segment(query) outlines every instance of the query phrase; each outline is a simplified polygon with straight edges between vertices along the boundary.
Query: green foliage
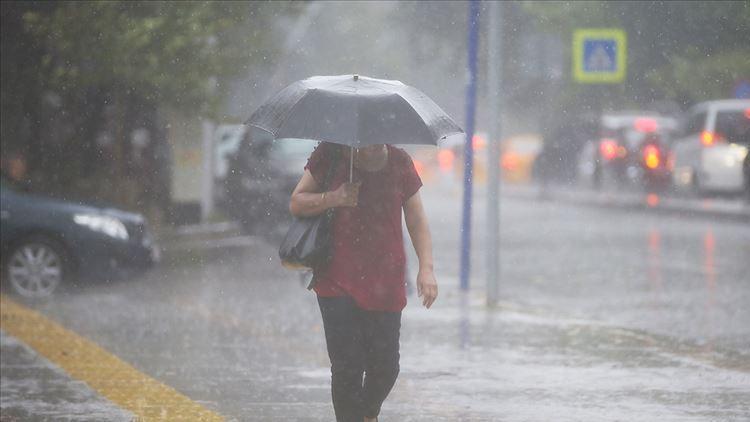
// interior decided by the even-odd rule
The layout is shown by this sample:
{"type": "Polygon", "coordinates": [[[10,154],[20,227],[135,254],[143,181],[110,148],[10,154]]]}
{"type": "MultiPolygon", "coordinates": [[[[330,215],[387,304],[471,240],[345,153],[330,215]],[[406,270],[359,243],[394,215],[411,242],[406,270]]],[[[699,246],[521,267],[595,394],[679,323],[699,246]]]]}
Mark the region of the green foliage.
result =
{"type": "Polygon", "coordinates": [[[41,62],[41,69],[51,90],[64,92],[79,90],[89,86],[110,87],[120,93],[136,93],[148,101],[182,110],[207,112],[214,109],[220,99],[222,82],[247,69],[248,64],[263,57],[270,47],[268,37],[253,28],[255,23],[269,13],[267,3],[249,2],[212,2],[100,1],[96,2],[62,2],[50,13],[43,10],[29,10],[23,17],[27,29],[44,47],[45,53],[41,62]]]}
{"type": "Polygon", "coordinates": [[[169,109],[191,116],[209,117],[220,112],[219,107],[232,81],[272,55],[276,44],[273,33],[277,19],[295,13],[300,4],[290,2],[228,1],[29,1],[1,2],[2,32],[2,164],[20,155],[27,164],[26,177],[36,190],[62,195],[116,202],[134,209],[142,207],[144,201],[168,201],[168,170],[165,122],[160,117],[160,110],[169,109]],[[150,139],[145,147],[135,147],[131,138],[135,129],[147,129],[150,139]]]}
{"type": "Polygon", "coordinates": [[[692,101],[700,101],[723,97],[727,96],[728,88],[733,86],[738,80],[750,78],[750,57],[747,51],[737,49],[708,56],[695,53],[672,56],[668,64],[652,71],[648,75],[649,80],[653,86],[663,87],[665,96],[669,98],[681,99],[686,98],[692,101]]]}
{"type": "Polygon", "coordinates": [[[584,27],[616,27],[624,29],[628,36],[628,79],[624,91],[641,103],[666,98],[690,103],[708,98],[727,97],[736,77],[750,77],[747,64],[750,59],[750,1],[724,1],[702,2],[667,1],[630,2],[618,1],[549,2],[530,1],[524,3],[525,9],[539,19],[539,26],[558,33],[566,39],[571,39],[573,30],[584,27]]]}

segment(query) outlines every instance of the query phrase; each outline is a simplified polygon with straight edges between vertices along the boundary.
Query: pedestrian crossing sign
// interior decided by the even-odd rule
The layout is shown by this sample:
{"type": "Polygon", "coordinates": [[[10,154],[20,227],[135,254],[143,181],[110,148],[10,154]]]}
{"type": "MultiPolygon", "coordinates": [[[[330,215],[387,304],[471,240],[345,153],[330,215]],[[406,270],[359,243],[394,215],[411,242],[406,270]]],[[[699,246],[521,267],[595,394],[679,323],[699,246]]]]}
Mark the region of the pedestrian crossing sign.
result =
{"type": "Polygon", "coordinates": [[[576,29],[573,35],[573,74],[575,82],[587,84],[604,84],[619,83],[624,80],[626,73],[627,47],[627,40],[625,32],[620,29],[576,29]]]}

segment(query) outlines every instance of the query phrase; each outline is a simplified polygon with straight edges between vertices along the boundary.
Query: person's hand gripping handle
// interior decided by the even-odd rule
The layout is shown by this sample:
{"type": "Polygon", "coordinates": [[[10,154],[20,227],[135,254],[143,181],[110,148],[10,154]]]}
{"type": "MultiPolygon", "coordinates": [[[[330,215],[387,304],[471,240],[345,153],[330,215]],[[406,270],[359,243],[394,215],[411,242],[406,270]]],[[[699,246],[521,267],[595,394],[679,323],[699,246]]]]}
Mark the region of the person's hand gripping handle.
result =
{"type": "Polygon", "coordinates": [[[343,184],[330,194],[333,198],[335,207],[356,207],[358,203],[358,198],[361,182],[348,182],[343,184]]]}

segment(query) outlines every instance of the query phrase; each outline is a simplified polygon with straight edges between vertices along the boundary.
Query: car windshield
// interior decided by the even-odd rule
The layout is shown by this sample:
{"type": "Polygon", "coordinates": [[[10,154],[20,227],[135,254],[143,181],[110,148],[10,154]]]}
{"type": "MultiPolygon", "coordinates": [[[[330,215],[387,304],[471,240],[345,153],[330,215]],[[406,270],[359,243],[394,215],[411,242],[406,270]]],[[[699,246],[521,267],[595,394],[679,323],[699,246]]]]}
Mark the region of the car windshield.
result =
{"type": "Polygon", "coordinates": [[[648,134],[634,129],[626,129],[625,139],[629,147],[633,148],[641,144],[646,138],[648,134]]]}
{"type": "Polygon", "coordinates": [[[315,142],[309,140],[299,139],[283,139],[274,141],[271,150],[271,159],[293,159],[293,160],[308,159],[316,144],[315,142]]]}
{"type": "Polygon", "coordinates": [[[730,142],[739,143],[745,145],[750,145],[750,117],[746,111],[740,110],[728,110],[717,112],[716,128],[716,132],[721,135],[730,142]]]}

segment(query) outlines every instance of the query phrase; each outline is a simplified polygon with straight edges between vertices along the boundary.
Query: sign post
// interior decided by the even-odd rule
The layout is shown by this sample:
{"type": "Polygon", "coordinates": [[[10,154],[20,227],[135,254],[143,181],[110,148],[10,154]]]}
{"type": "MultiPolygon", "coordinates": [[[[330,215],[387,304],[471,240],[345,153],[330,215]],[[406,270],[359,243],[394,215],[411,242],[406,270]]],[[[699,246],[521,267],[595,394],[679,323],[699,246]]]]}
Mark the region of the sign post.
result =
{"type": "Polygon", "coordinates": [[[475,120],[476,98],[477,66],[477,53],[479,38],[480,0],[471,0],[469,4],[468,41],[468,81],[466,89],[466,137],[464,151],[464,178],[463,211],[461,233],[460,287],[462,291],[468,291],[469,287],[470,265],[471,228],[473,181],[473,141],[475,120]]]}
{"type": "Polygon", "coordinates": [[[502,74],[502,10],[503,4],[499,2],[490,2],[489,42],[488,79],[490,102],[490,110],[491,130],[489,138],[488,170],[487,219],[487,277],[486,281],[487,297],[487,306],[492,307],[497,305],[499,299],[500,259],[499,253],[500,245],[499,233],[500,223],[499,219],[500,163],[501,122],[502,116],[502,86],[501,82],[502,74]]]}

